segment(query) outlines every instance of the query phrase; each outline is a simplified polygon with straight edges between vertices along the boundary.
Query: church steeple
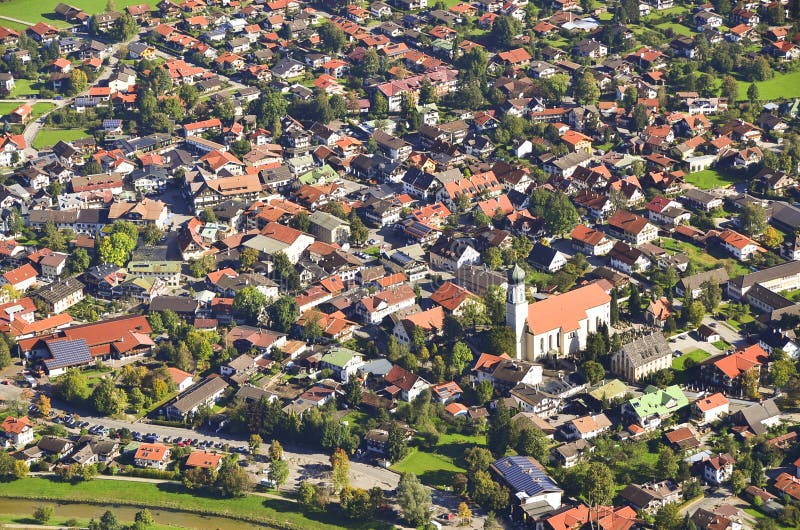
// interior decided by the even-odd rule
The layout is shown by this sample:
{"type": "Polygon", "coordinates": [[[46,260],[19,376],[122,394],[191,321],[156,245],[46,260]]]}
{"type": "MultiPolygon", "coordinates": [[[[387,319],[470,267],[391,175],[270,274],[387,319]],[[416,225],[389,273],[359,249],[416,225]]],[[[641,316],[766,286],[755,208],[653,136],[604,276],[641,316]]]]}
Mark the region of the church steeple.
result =
{"type": "Polygon", "coordinates": [[[506,308],[506,325],[510,327],[514,333],[516,349],[515,353],[516,359],[522,360],[524,355],[524,346],[523,341],[526,321],[528,313],[528,304],[525,292],[525,281],[526,273],[517,263],[508,274],[508,284],[506,308]]]}

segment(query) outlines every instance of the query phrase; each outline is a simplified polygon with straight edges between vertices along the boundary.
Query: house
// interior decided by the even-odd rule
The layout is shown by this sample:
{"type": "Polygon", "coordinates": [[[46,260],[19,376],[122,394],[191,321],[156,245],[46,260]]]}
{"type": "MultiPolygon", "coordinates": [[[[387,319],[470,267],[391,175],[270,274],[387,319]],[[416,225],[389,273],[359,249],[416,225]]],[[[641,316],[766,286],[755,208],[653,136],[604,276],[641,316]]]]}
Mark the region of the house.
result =
{"type": "Polygon", "coordinates": [[[350,378],[356,374],[359,367],[364,364],[363,357],[360,353],[343,347],[333,347],[320,357],[319,365],[322,369],[331,369],[339,380],[344,383],[348,382],[350,378]]]}
{"type": "Polygon", "coordinates": [[[482,366],[473,369],[473,378],[478,382],[489,379],[498,393],[502,394],[523,385],[533,387],[541,384],[543,379],[543,366],[537,363],[501,358],[495,363],[484,362],[482,366]]]}
{"type": "Polygon", "coordinates": [[[528,257],[528,262],[535,268],[542,271],[552,273],[562,269],[567,263],[567,256],[554,248],[544,245],[537,241],[528,257]]]}
{"type": "Polygon", "coordinates": [[[551,450],[550,460],[554,463],[559,464],[566,469],[573,467],[580,463],[584,457],[593,451],[594,447],[587,441],[582,439],[575,440],[577,441],[562,444],[556,447],[551,450]]]}
{"type": "Polygon", "coordinates": [[[474,265],[480,263],[481,257],[480,253],[474,248],[474,242],[467,238],[443,237],[437,239],[435,243],[429,248],[429,263],[432,268],[449,271],[456,271],[461,267],[465,265],[474,265]]]}
{"type": "Polygon", "coordinates": [[[688,405],[688,400],[686,396],[678,385],[673,385],[663,389],[648,387],[643,395],[632,399],[624,404],[622,408],[623,417],[632,421],[637,425],[647,430],[657,429],[663,421],[679,410],[688,405]]]}
{"type": "Polygon", "coordinates": [[[394,365],[390,371],[384,378],[386,385],[384,392],[392,396],[398,395],[403,401],[410,402],[414,400],[422,391],[430,386],[428,382],[419,376],[405,369],[398,365],[394,365]]]}
{"type": "Polygon", "coordinates": [[[629,275],[635,272],[643,272],[649,269],[653,265],[651,261],[644,252],[621,241],[617,241],[612,248],[609,254],[609,262],[612,267],[629,275]]]}
{"type": "Polygon", "coordinates": [[[725,453],[712,457],[708,457],[703,460],[701,464],[702,466],[703,478],[708,482],[719,485],[730,480],[734,468],[735,460],[729,453],[725,453]]]}
{"type": "Polygon", "coordinates": [[[733,278],[727,284],[727,294],[732,298],[736,300],[742,300],[751,288],[757,284],[776,293],[800,288],[800,262],[795,261],[785,263],[733,278]]]}
{"type": "Polygon", "coordinates": [[[689,207],[707,212],[719,208],[723,207],[723,202],[722,198],[702,190],[696,189],[689,189],[684,192],[682,197],[689,207]]]}
{"type": "Polygon", "coordinates": [[[670,301],[667,297],[662,297],[650,301],[645,311],[645,321],[652,326],[663,329],[667,321],[673,313],[672,303],[670,301]]]}
{"type": "Polygon", "coordinates": [[[440,306],[436,306],[430,309],[412,314],[396,321],[392,334],[401,344],[410,345],[417,329],[421,330],[426,341],[430,340],[436,335],[440,334],[443,326],[444,318],[444,309],[440,306]]]}
{"type": "Polygon", "coordinates": [[[336,243],[342,245],[348,242],[350,235],[350,228],[349,223],[333,215],[318,209],[309,215],[309,229],[311,233],[317,239],[330,244],[336,243]]]}
{"type": "Polygon", "coordinates": [[[169,461],[170,453],[170,447],[160,443],[142,443],[136,451],[133,458],[135,467],[157,469],[161,470],[165,469],[169,461]]]}
{"type": "Polygon", "coordinates": [[[50,314],[57,314],[63,312],[84,299],[85,293],[85,285],[76,278],[68,277],[49,284],[35,292],[34,297],[43,301],[45,306],[50,314]]]}
{"type": "Polygon", "coordinates": [[[657,227],[650,223],[643,217],[633,213],[623,210],[617,210],[608,220],[608,225],[611,232],[635,246],[652,241],[658,237],[658,231],[657,227]]]}
{"type": "Polygon", "coordinates": [[[182,393],[193,385],[193,375],[174,367],[167,367],[171,378],[176,387],[178,394],[182,393]]]}
{"type": "Polygon", "coordinates": [[[184,465],[187,468],[196,468],[218,470],[221,466],[223,455],[222,453],[214,453],[203,451],[192,451],[189,456],[188,456],[184,465]]]}
{"type": "Polygon", "coordinates": [[[661,332],[656,332],[636,339],[626,344],[611,356],[611,370],[630,381],[635,382],[647,377],[660,370],[671,368],[673,355],[672,350],[661,332]]]}
{"type": "Polygon", "coordinates": [[[718,236],[723,248],[740,261],[749,261],[756,252],[766,252],[766,250],[753,240],[744,235],[729,229],[722,231],[718,236]]]}
{"type": "Polygon", "coordinates": [[[656,197],[647,204],[648,216],[651,221],[662,224],[672,226],[676,226],[680,224],[688,224],[691,214],[687,211],[683,209],[681,203],[669,198],[661,197],[656,197]]]}
{"type": "Polygon", "coordinates": [[[207,407],[211,406],[222,397],[229,387],[228,383],[221,377],[217,374],[211,374],[195,385],[186,391],[174,401],[166,406],[165,410],[168,418],[182,419],[193,416],[202,407],[207,407]]]}
{"type": "Polygon", "coordinates": [[[394,287],[364,298],[357,302],[355,311],[361,318],[364,322],[375,324],[379,323],[386,317],[401,310],[411,306],[415,303],[416,296],[413,290],[406,284],[401,284],[400,286],[394,287]]]}
{"type": "Polygon", "coordinates": [[[0,428],[3,432],[3,436],[7,439],[9,444],[15,448],[19,448],[25,446],[34,441],[34,433],[33,424],[26,415],[19,418],[9,415],[4,419],[0,428]]]}
{"type": "Polygon", "coordinates": [[[0,282],[4,285],[9,285],[19,292],[23,292],[25,291],[36,283],[39,274],[31,264],[27,263],[3,274],[0,282]]]}
{"type": "Polygon", "coordinates": [[[678,503],[682,500],[681,487],[677,484],[669,480],[665,480],[657,483],[646,483],[641,485],[631,484],[625,487],[620,494],[621,498],[626,501],[637,511],[642,511],[653,514],[666,505],[678,503]]]}
{"type": "Polygon", "coordinates": [[[572,354],[586,347],[587,335],[597,331],[601,324],[608,324],[610,317],[610,297],[606,291],[595,282],[571,291],[529,304],[526,297],[525,273],[518,265],[509,273],[509,284],[506,307],[506,323],[515,332],[516,346],[515,357],[520,360],[535,361],[543,357],[561,357],[572,354]]]}
{"type": "Polygon", "coordinates": [[[755,403],[743,409],[736,412],[731,419],[731,423],[736,426],[738,431],[744,433],[749,430],[752,435],[760,435],[766,433],[768,429],[772,428],[778,424],[780,420],[780,411],[772,398],[759,403],[755,403]]]}
{"type": "Polygon", "coordinates": [[[589,227],[583,224],[578,224],[570,234],[573,247],[591,256],[603,256],[607,254],[611,251],[613,244],[612,240],[606,236],[603,232],[589,227]]]}
{"type": "Polygon", "coordinates": [[[675,291],[678,297],[686,297],[687,290],[691,292],[692,299],[697,299],[701,294],[703,290],[703,283],[710,282],[716,285],[724,285],[729,279],[726,268],[719,268],[699,273],[682,278],[678,282],[675,287],[675,291]]]}
{"type": "Polygon", "coordinates": [[[474,301],[475,295],[466,289],[449,281],[445,281],[435,292],[430,295],[430,300],[443,308],[446,312],[455,316],[461,316],[465,307],[474,301]]]}
{"type": "Polygon", "coordinates": [[[756,343],[732,354],[720,356],[707,360],[701,364],[701,377],[706,383],[720,388],[729,393],[743,391],[742,385],[746,377],[754,377],[756,381],[760,380],[762,370],[766,367],[769,357],[768,353],[756,343]]]}
{"type": "Polygon", "coordinates": [[[442,383],[443,384],[436,385],[431,388],[433,398],[440,403],[445,404],[450,401],[456,401],[460,400],[463,391],[459,385],[453,381],[442,383]]]}
{"type": "Polygon", "coordinates": [[[508,456],[500,459],[491,464],[490,471],[498,480],[510,490],[512,499],[511,516],[517,520],[524,520],[529,508],[544,512],[561,508],[563,491],[551,477],[547,475],[542,465],[534,457],[518,456],[508,456]]]}
{"type": "Polygon", "coordinates": [[[612,424],[605,414],[597,414],[576,418],[565,423],[561,428],[562,434],[566,440],[574,440],[578,439],[587,440],[593,438],[606,431],[610,428],[612,424]]]}

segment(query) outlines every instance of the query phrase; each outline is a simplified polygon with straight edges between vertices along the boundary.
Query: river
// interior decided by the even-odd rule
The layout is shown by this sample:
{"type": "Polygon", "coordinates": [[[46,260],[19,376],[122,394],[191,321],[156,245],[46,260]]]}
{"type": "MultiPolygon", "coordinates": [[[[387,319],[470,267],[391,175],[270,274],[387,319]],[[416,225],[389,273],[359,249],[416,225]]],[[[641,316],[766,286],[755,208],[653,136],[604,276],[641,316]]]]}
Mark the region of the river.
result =
{"type": "MultiPolygon", "coordinates": [[[[54,516],[51,520],[61,522],[70,518],[81,519],[99,519],[105,511],[110,510],[115,514],[120,521],[133,522],[136,513],[141,509],[136,507],[112,505],[102,506],[77,503],[62,503],[51,501],[30,501],[18,499],[0,498],[0,513],[20,517],[31,517],[36,508],[43,505],[49,505],[54,507],[54,516]]],[[[156,524],[169,525],[188,529],[205,530],[223,530],[227,529],[246,530],[257,530],[264,527],[237,520],[233,520],[217,516],[206,516],[193,513],[176,511],[154,508],[151,512],[156,524]]],[[[34,524],[31,529],[37,528],[34,524]]]]}

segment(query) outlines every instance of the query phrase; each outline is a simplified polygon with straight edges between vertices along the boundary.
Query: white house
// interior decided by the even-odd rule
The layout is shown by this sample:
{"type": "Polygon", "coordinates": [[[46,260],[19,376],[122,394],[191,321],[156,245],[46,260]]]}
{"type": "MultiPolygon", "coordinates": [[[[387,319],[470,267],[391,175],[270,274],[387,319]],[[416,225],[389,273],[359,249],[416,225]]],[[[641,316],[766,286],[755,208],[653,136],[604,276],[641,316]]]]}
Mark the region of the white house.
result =
{"type": "Polygon", "coordinates": [[[169,462],[170,450],[166,445],[159,443],[142,443],[137,450],[134,456],[134,466],[144,468],[151,468],[163,470],[169,462]]]}
{"type": "Polygon", "coordinates": [[[694,415],[699,418],[705,423],[711,423],[729,414],[729,400],[721,393],[716,393],[700,398],[694,402],[692,406],[694,415]]]}
{"type": "Polygon", "coordinates": [[[11,445],[16,448],[25,446],[34,440],[34,432],[33,425],[27,416],[16,418],[12,416],[7,416],[4,420],[1,427],[4,435],[11,445]]]}
{"type": "Polygon", "coordinates": [[[725,453],[713,457],[704,459],[703,462],[703,478],[707,481],[719,485],[730,480],[734,467],[735,460],[729,453],[725,453]]]}
{"type": "Polygon", "coordinates": [[[573,440],[582,439],[587,440],[595,437],[609,429],[612,424],[605,414],[601,414],[595,415],[590,415],[574,419],[563,425],[561,429],[564,436],[567,440],[573,440]]]}

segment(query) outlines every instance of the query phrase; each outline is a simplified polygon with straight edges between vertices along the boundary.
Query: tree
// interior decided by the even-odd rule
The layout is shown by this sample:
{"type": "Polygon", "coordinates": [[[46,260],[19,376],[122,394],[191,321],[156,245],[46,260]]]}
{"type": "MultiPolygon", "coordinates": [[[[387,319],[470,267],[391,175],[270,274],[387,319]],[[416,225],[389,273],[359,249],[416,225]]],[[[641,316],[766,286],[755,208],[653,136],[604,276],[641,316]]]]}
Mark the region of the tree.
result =
{"type": "Polygon", "coordinates": [[[108,263],[115,264],[121,267],[125,266],[129,258],[130,252],[136,247],[136,240],[132,240],[127,234],[121,232],[117,232],[108,237],[103,238],[99,250],[99,257],[103,263],[108,263]]]}
{"type": "Polygon", "coordinates": [[[293,291],[300,287],[300,280],[299,275],[288,257],[283,251],[273,254],[272,259],[274,279],[278,282],[283,290],[293,291]]]}
{"type": "Polygon", "coordinates": [[[10,366],[13,362],[8,344],[4,340],[0,340],[0,369],[10,366]]]}
{"type": "Polygon", "coordinates": [[[406,439],[405,432],[397,423],[393,421],[390,426],[388,433],[388,437],[386,447],[386,453],[390,462],[394,463],[403,459],[408,453],[408,444],[406,439]]]}
{"type": "Polygon", "coordinates": [[[272,327],[278,331],[285,333],[289,331],[292,325],[297,319],[299,315],[299,309],[297,303],[293,297],[287,296],[282,296],[269,306],[267,311],[272,327]]]}
{"type": "Polygon", "coordinates": [[[217,268],[216,260],[213,255],[204,255],[199,258],[190,260],[189,263],[189,271],[192,276],[200,279],[217,268]]]}
{"type": "Polygon", "coordinates": [[[111,35],[114,39],[120,42],[130,40],[138,31],[138,25],[131,15],[124,11],[121,16],[114,22],[111,35]]]}
{"type": "Polygon", "coordinates": [[[631,121],[631,125],[634,130],[639,131],[643,130],[647,126],[649,122],[649,117],[648,110],[646,106],[642,104],[637,104],[634,108],[632,112],[631,121]]]}
{"type": "Polygon", "coordinates": [[[722,78],[722,87],[721,92],[724,97],[727,97],[730,103],[737,101],[738,97],[738,83],[734,77],[729,75],[722,78]]]}
{"type": "Polygon", "coordinates": [[[259,257],[259,251],[253,248],[247,248],[243,249],[240,253],[240,270],[251,270],[256,263],[258,263],[259,257]]]}
{"type": "Polygon", "coordinates": [[[349,459],[346,452],[340,448],[336,448],[330,458],[332,469],[332,479],[335,491],[339,491],[343,488],[349,486],[349,474],[350,466],[349,459]]]}
{"type": "Polygon", "coordinates": [[[705,308],[704,304],[700,301],[694,301],[688,308],[686,319],[687,323],[688,323],[694,328],[698,327],[701,323],[703,318],[705,315],[705,308]]]}
{"type": "Polygon", "coordinates": [[[310,228],[310,218],[308,212],[299,212],[289,221],[289,225],[294,228],[303,232],[309,232],[310,228]]]}
{"type": "Polygon", "coordinates": [[[304,480],[299,484],[297,498],[300,505],[306,508],[314,508],[316,504],[317,491],[314,485],[304,480]]]}
{"type": "Polygon", "coordinates": [[[781,234],[775,228],[771,226],[767,226],[764,230],[761,240],[763,244],[767,247],[772,249],[776,249],[783,242],[783,238],[781,234]]]}
{"type": "Polygon", "coordinates": [[[736,495],[738,495],[747,487],[748,483],[747,477],[745,475],[741,470],[735,469],[731,476],[731,487],[736,495]]]}
{"type": "Polygon", "coordinates": [[[69,368],[64,375],[58,378],[55,383],[55,395],[67,402],[74,403],[85,400],[89,396],[90,391],[86,377],[81,371],[75,368],[69,368]]]}
{"type": "Polygon", "coordinates": [[[282,486],[288,478],[289,474],[289,468],[287,462],[282,459],[273,459],[270,464],[269,471],[269,478],[275,483],[276,487],[282,486]]]}
{"type": "Polygon", "coordinates": [[[53,507],[48,505],[44,505],[36,508],[33,514],[33,518],[40,524],[44,525],[53,517],[54,511],[53,507]]]}
{"type": "Polygon", "coordinates": [[[355,212],[354,209],[349,216],[350,228],[350,237],[349,239],[352,244],[357,246],[361,246],[366,242],[369,237],[369,232],[365,225],[355,212]]]}
{"type": "Polygon", "coordinates": [[[585,472],[583,476],[582,491],[582,495],[590,508],[597,506],[608,505],[612,500],[615,494],[615,482],[613,473],[607,465],[600,462],[592,462],[586,466],[585,472]]]}
{"type": "Polygon", "coordinates": [[[328,51],[337,52],[344,48],[347,42],[347,37],[341,29],[330,21],[326,20],[318,30],[323,50],[328,51]]]}
{"type": "Polygon", "coordinates": [[[788,385],[790,378],[797,377],[798,373],[795,365],[790,359],[781,359],[773,362],[770,368],[769,379],[771,384],[778,389],[782,389],[788,385]]]}
{"type": "Polygon", "coordinates": [[[230,460],[225,460],[217,476],[216,485],[219,489],[222,495],[228,497],[241,496],[251,489],[252,485],[247,472],[234,461],[230,460]]]}
{"type": "Polygon", "coordinates": [[[71,71],[70,75],[69,88],[68,93],[71,95],[77,95],[85,90],[88,84],[88,79],[84,71],[78,68],[76,68],[71,71]]]}
{"type": "Polygon", "coordinates": [[[489,247],[483,254],[482,259],[486,266],[493,270],[497,270],[501,267],[503,263],[502,256],[502,251],[497,247],[489,247]]]}
{"type": "Polygon", "coordinates": [[[472,518],[472,513],[469,507],[465,502],[461,502],[458,507],[458,519],[460,525],[467,525],[471,522],[472,518]]]}
{"type": "Polygon", "coordinates": [[[605,378],[606,373],[603,365],[595,361],[589,360],[582,365],[581,370],[584,376],[591,385],[597,384],[605,378]]]}
{"type": "Polygon", "coordinates": [[[528,427],[523,429],[518,433],[515,448],[518,454],[525,456],[531,456],[541,461],[547,457],[549,447],[549,443],[546,435],[542,430],[534,427],[528,427]]]}
{"type": "Polygon", "coordinates": [[[655,530],[673,530],[680,527],[681,522],[678,505],[673,503],[662,506],[656,514],[654,523],[655,523],[655,530]]]}
{"type": "Polygon", "coordinates": [[[106,415],[115,415],[124,412],[127,405],[127,398],[125,392],[116,388],[113,381],[109,376],[101,380],[99,384],[95,387],[90,397],[90,403],[92,407],[100,413],[106,415]]]}
{"type": "Polygon", "coordinates": [[[498,457],[503,456],[511,443],[511,415],[509,409],[499,402],[490,420],[487,435],[487,446],[492,453],[498,457]]]}
{"type": "Polygon", "coordinates": [[[562,235],[571,232],[579,221],[579,216],[573,204],[565,194],[561,192],[550,194],[547,201],[544,216],[545,225],[554,235],[562,235]]]}
{"type": "Polygon", "coordinates": [[[358,407],[360,405],[362,397],[362,385],[360,380],[356,377],[351,376],[347,382],[341,387],[344,392],[343,400],[349,407],[354,408],[358,407]]]}
{"type": "Polygon", "coordinates": [[[700,299],[706,311],[713,312],[719,305],[722,299],[722,291],[719,285],[716,281],[706,281],[701,284],[701,290],[700,299]]]}
{"type": "Polygon", "coordinates": [[[596,104],[600,96],[600,92],[595,78],[589,70],[585,70],[576,82],[574,91],[575,99],[581,104],[587,105],[596,104]]]}
{"type": "Polygon", "coordinates": [[[739,217],[739,223],[742,230],[747,236],[755,236],[763,233],[767,225],[765,209],[760,206],[755,204],[747,204],[742,210],[739,217]]]}
{"type": "Polygon", "coordinates": [[[422,485],[417,477],[409,473],[403,473],[399,481],[397,489],[398,505],[399,503],[404,518],[413,526],[420,526],[428,521],[431,504],[431,496],[427,489],[422,485]]]}
{"type": "Polygon", "coordinates": [[[160,229],[154,224],[148,224],[142,233],[142,240],[146,246],[153,246],[160,242],[164,237],[164,231],[160,229]]]}
{"type": "Polygon", "coordinates": [[[255,454],[263,442],[263,441],[260,435],[256,433],[250,435],[249,442],[249,447],[251,453],[255,454]]]}
{"type": "Polygon", "coordinates": [[[493,479],[489,473],[485,471],[477,471],[471,478],[471,493],[473,499],[487,510],[492,511],[500,511],[506,509],[509,503],[509,491],[493,479]]]}
{"type": "Polygon", "coordinates": [[[475,391],[476,393],[476,400],[479,405],[484,405],[492,399],[494,391],[494,386],[490,379],[483,379],[476,387],[475,391]]]}
{"type": "Polygon", "coordinates": [[[678,471],[678,464],[679,462],[674,452],[670,447],[662,446],[659,450],[658,458],[655,470],[657,478],[669,478],[673,479],[676,478],[678,471]]]}
{"type": "Polygon", "coordinates": [[[472,362],[473,358],[473,354],[469,347],[464,343],[459,341],[454,344],[451,350],[450,361],[450,366],[453,372],[458,375],[462,374],[468,364],[472,362]]]}
{"type": "Polygon", "coordinates": [[[37,406],[42,416],[49,417],[51,410],[51,402],[50,398],[46,395],[42,393],[38,395],[37,402],[37,406]]]}
{"type": "Polygon", "coordinates": [[[250,322],[258,322],[261,314],[267,302],[266,296],[254,286],[247,286],[242,289],[234,296],[233,307],[233,311],[243,316],[250,322]]]}
{"type": "Polygon", "coordinates": [[[503,325],[492,327],[489,338],[489,345],[490,353],[497,355],[504,353],[511,355],[514,355],[516,351],[516,337],[513,331],[510,327],[503,325]]]}
{"type": "Polygon", "coordinates": [[[78,248],[71,253],[68,259],[67,264],[69,271],[73,274],[77,274],[86,270],[89,266],[91,261],[87,251],[82,248],[78,248]]]}
{"type": "Polygon", "coordinates": [[[522,24],[518,20],[508,16],[501,16],[494,21],[490,34],[490,38],[494,41],[497,46],[501,48],[508,48],[512,46],[514,38],[522,33],[522,24]]]}
{"type": "Polygon", "coordinates": [[[756,104],[760,99],[760,95],[758,87],[755,83],[751,83],[747,90],[747,98],[751,105],[756,104]]]}
{"type": "Polygon", "coordinates": [[[145,527],[154,525],[155,521],[152,514],[149,509],[145,508],[136,513],[135,516],[134,521],[140,525],[145,526],[145,527]]]}

